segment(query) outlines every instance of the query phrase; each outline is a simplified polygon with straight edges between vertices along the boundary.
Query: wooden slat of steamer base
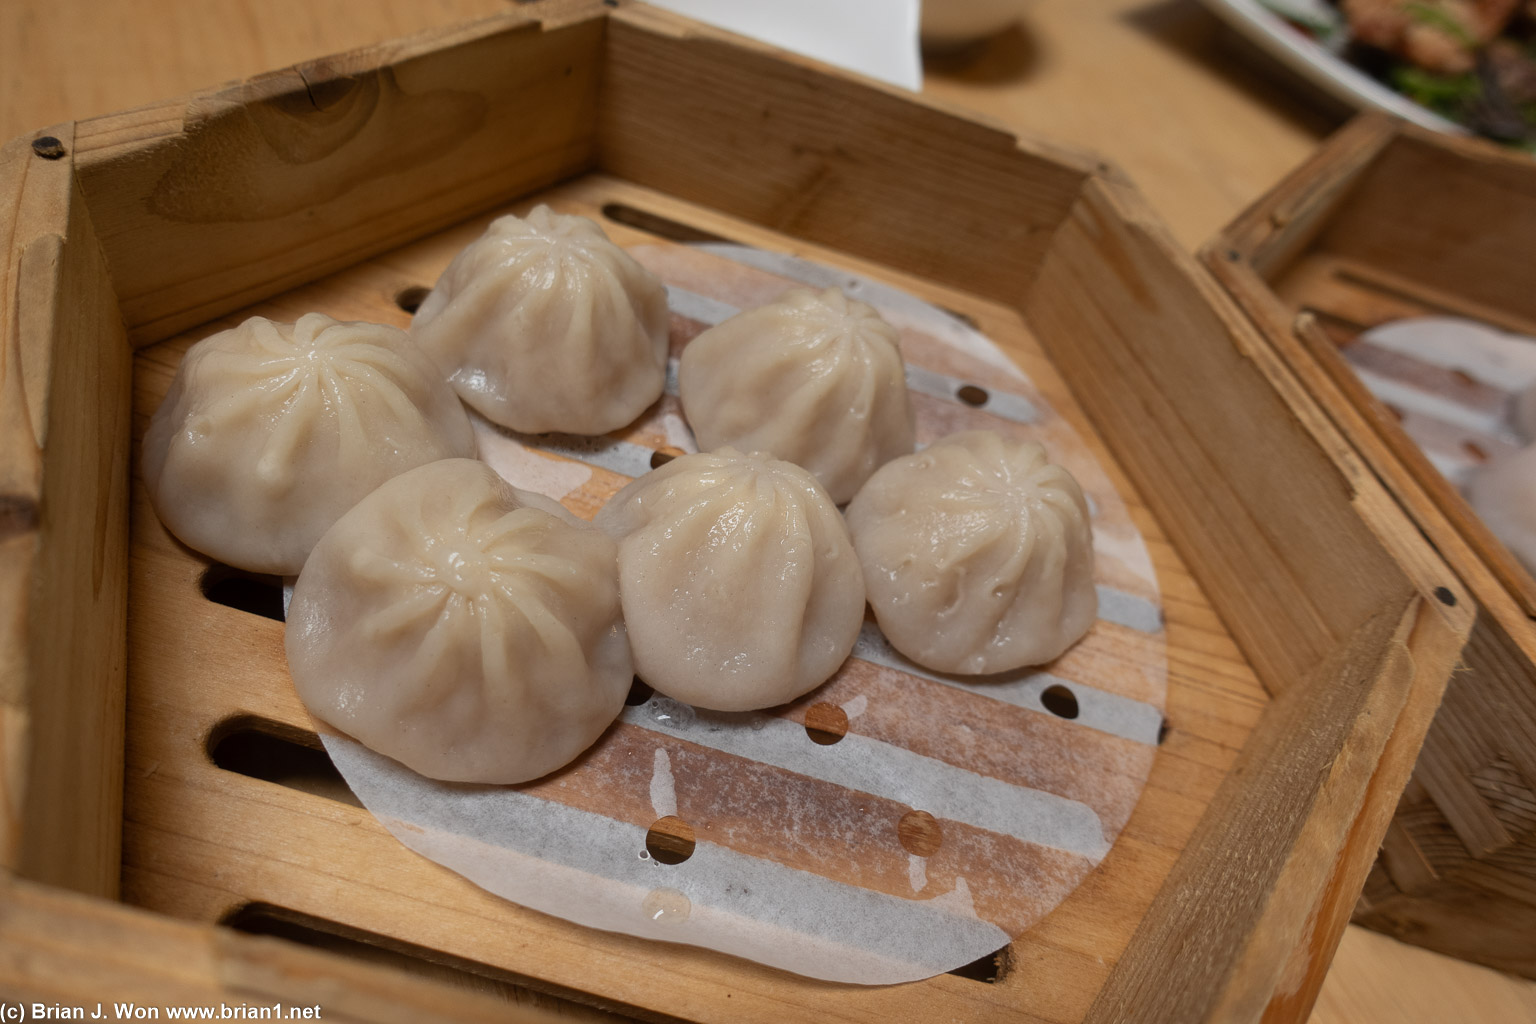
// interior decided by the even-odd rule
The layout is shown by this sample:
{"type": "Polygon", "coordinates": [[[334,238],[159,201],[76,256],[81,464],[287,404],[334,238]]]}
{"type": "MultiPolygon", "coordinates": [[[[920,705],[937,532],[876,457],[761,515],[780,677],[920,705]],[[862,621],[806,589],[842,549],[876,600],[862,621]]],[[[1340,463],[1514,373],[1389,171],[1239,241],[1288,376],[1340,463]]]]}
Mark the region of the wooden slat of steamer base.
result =
{"type": "Polygon", "coordinates": [[[1355,258],[1315,250],[1300,253],[1272,283],[1278,296],[1299,308],[1309,308],[1361,330],[1394,319],[1418,316],[1458,316],[1526,335],[1536,334],[1536,320],[1496,307],[1489,306],[1418,281],[1366,264],[1355,258]]]}
{"type": "MultiPolygon", "coordinates": [[[[659,974],[643,966],[664,954],[625,938],[589,932],[502,903],[402,849],[360,811],[213,767],[203,750],[207,733],[228,718],[257,715],[296,730],[309,729],[283,669],[280,624],[208,602],[196,590],[205,562],[172,542],[142,503],[136,523],[134,680],[138,679],[131,716],[128,847],[125,860],[128,899],[174,914],[214,921],[252,901],[287,907],[324,921],[445,951],[562,989],[584,988],[606,998],[681,1014],[671,972],[702,977],[734,994],[727,1013],[737,1020],[767,1019],[819,1005],[826,987],[705,953],[667,948],[659,974]],[[252,822],[226,843],[207,843],[197,836],[222,833],[244,817],[252,822]],[[364,877],[348,882],[333,870],[336,860],[363,865],[364,877]],[[440,906],[441,921],[430,921],[418,905],[424,891],[440,906]],[[172,645],[163,638],[174,622],[183,639],[172,645]],[[346,847],[326,844],[332,829],[346,847]]],[[[1079,1020],[1263,707],[1264,695],[1193,583],[1015,314],[1000,306],[806,245],[638,187],[598,177],[553,190],[548,197],[597,215],[616,196],[724,236],[773,248],[794,247],[809,258],[845,265],[972,316],[1022,362],[1062,415],[1078,425],[1146,535],[1168,603],[1170,733],[1158,753],[1148,787],[1114,850],[1076,894],[1012,946],[1012,966],[997,985],[946,977],[885,996],[856,990],[837,995],[824,1012],[854,1019],[926,1019],[941,1005],[1005,1007],[1044,1021],[1079,1020]]],[[[465,227],[405,248],[263,305],[262,312],[291,319],[307,309],[404,322],[394,296],[406,287],[428,282],[478,229],[465,227]]],[[[136,381],[136,432],[140,432],[174,369],[178,341],[141,350],[136,381]]],[[[701,992],[692,1010],[706,1020],[722,1014],[701,992]]],[[[651,239],[608,222],[604,226],[629,243],[651,239]]]]}
{"type": "Polygon", "coordinates": [[[0,865],[29,878],[106,897],[117,894],[121,797],[122,708],[126,669],[127,465],[130,353],[92,224],[73,176],[74,133],[68,124],[38,135],[55,140],[35,150],[31,138],[17,139],[0,151],[0,201],[12,215],[10,236],[0,239],[0,483],[0,733],[5,789],[0,801],[0,865]]]}
{"type": "Polygon", "coordinates": [[[110,1020],[120,1004],[155,1009],[164,1020],[168,1006],[210,1008],[216,1020],[220,1007],[303,1012],[319,1006],[321,1020],[373,1024],[575,1024],[619,1020],[594,1008],[551,1000],[497,981],[423,964],[405,971],[383,952],[371,963],[353,957],[317,952],[274,939],[202,926],[16,879],[0,880],[0,988],[9,1004],[30,1007],[81,1009],[89,1016],[98,1002],[110,1020]]]}

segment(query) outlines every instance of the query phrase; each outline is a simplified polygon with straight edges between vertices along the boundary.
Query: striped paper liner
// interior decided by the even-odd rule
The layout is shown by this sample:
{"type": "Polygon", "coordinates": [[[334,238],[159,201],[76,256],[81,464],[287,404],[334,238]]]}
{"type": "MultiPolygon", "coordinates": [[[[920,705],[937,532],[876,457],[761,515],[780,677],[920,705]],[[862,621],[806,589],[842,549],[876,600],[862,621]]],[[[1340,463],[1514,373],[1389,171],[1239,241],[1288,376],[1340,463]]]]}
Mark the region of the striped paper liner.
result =
{"type": "Polygon", "coordinates": [[[509,788],[430,781],[342,736],[323,730],[326,748],[358,798],[406,845],[516,903],[589,926],[713,949],[817,978],[867,984],[913,981],[962,966],[999,949],[1058,905],[1104,857],[1131,813],[1149,774],[1162,722],[1167,670],[1161,601],[1148,552],[1119,494],[1083,440],[996,345],[955,316],[878,282],[788,256],[734,245],[663,243],[629,250],[667,283],[672,313],[672,364],[667,393],[634,426],[601,438],[518,435],[477,419],[482,458],[513,484],[550,495],[588,518],[629,479],[648,470],[657,450],[695,450],[676,395],[676,357],[691,338],[734,312],[770,301],[792,285],[835,286],[877,307],[900,331],[921,446],[954,431],[985,428],[1038,441],[1080,481],[1093,513],[1100,619],[1077,645],[1050,665],[989,677],[953,677],[912,666],[868,620],[850,659],[830,681],[797,702],[758,713],[705,712],[657,695],[638,699],[596,745],[573,764],[534,783],[509,788]],[[669,816],[689,823],[697,840],[681,863],[663,863],[646,849],[649,826],[669,816]],[[832,707],[849,723],[841,740],[813,739],[805,721],[832,707]],[[925,825],[917,842],[905,826],[916,818],[925,825]]]}
{"type": "Polygon", "coordinates": [[[1523,437],[1513,414],[1519,393],[1536,384],[1536,340],[1455,317],[1422,317],[1393,321],[1367,329],[1339,350],[1366,387],[1396,414],[1404,430],[1446,479],[1464,492],[1484,464],[1512,456],[1533,438],[1523,437]]]}

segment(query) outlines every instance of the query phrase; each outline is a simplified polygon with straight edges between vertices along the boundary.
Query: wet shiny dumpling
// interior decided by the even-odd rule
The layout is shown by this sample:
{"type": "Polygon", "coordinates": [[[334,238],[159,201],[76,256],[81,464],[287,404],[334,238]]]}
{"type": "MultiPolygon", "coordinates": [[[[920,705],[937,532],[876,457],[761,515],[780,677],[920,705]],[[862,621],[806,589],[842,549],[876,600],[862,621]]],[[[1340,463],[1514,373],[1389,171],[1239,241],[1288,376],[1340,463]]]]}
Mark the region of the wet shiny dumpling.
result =
{"type": "Polygon", "coordinates": [[[1510,550],[1529,571],[1536,575],[1536,445],[1531,445],[1513,454],[1498,459],[1481,468],[1472,479],[1467,493],[1470,503],[1484,523],[1510,550]]]}
{"type": "Polygon", "coordinates": [[[920,665],[944,672],[971,674],[995,673],[1054,660],[1087,631],[1098,614],[1089,513],[1081,488],[1066,469],[1048,462],[1040,444],[1006,438],[990,431],[969,431],[948,436],[918,453],[892,461],[877,472],[848,506],[846,517],[863,568],[870,602],[880,627],[894,647],[920,665]]]}
{"type": "Polygon", "coordinates": [[[850,654],[864,615],[864,583],[847,531],[835,506],[809,472],[788,463],[725,448],[715,452],[682,456],[628,484],[601,510],[594,522],[618,539],[620,591],[638,676],[664,695],[711,710],[738,711],[769,707],[797,698],[829,678],[850,654]]]}
{"type": "Polygon", "coordinates": [[[385,484],[341,518],[322,538],[295,585],[286,628],[286,651],[295,686],[312,714],[368,746],[429,777],[448,781],[510,784],[537,778],[569,762],[595,741],[622,710],[633,675],[620,613],[613,540],[545,497],[514,489],[479,461],[449,460],[418,468],[385,484]]]}
{"type": "Polygon", "coordinates": [[[473,457],[476,447],[472,428],[464,409],[432,363],[398,328],[370,323],[340,322],[314,312],[289,325],[255,317],[196,343],[187,352],[166,397],[154,415],[143,440],[143,473],[152,503],[167,528],[187,545],[238,568],[281,575],[296,574],[321,534],[352,505],[389,478],[416,466],[450,457],[473,457]]]}
{"type": "Polygon", "coordinates": [[[680,399],[701,451],[728,445],[743,450],[762,451],[810,470],[838,504],[846,503],[881,464],[914,449],[914,424],[897,332],[870,306],[831,288],[821,291],[792,288],[770,304],[738,314],[695,337],[682,352],[679,374],[680,399]]]}
{"type": "Polygon", "coordinates": [[[524,218],[505,216],[494,221],[483,235],[457,255],[417,311],[411,329],[414,339],[435,359],[463,400],[490,420],[517,431],[599,434],[630,424],[663,394],[670,318],[664,285],[586,218],[559,214],[540,204],[524,218]]]}

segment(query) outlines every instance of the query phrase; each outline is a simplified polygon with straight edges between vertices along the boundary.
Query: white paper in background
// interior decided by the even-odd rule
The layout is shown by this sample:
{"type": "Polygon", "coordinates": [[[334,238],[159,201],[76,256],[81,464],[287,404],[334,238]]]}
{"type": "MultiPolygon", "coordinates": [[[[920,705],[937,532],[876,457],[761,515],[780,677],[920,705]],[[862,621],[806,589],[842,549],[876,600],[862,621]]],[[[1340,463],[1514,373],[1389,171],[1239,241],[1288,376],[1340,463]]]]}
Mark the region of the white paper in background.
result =
{"type": "Polygon", "coordinates": [[[1365,331],[1340,351],[1370,391],[1399,415],[1402,427],[1435,467],[1464,493],[1485,464],[1511,457],[1532,439],[1523,436],[1516,420],[1517,396],[1536,383],[1536,339],[1509,333],[1464,318],[1433,316],[1391,321],[1365,331]]]}
{"type": "Polygon", "coordinates": [[[1530,507],[1536,463],[1536,338],[1510,333],[1462,317],[1430,316],[1391,321],[1364,331],[1340,351],[1367,388],[1396,414],[1402,428],[1441,474],[1459,489],[1490,530],[1530,569],[1536,573],[1536,519],[1530,507]]]}
{"type": "Polygon", "coordinates": [[[654,4],[706,23],[915,91],[921,88],[922,76],[919,49],[919,22],[920,0],[650,0],[654,4]]]}

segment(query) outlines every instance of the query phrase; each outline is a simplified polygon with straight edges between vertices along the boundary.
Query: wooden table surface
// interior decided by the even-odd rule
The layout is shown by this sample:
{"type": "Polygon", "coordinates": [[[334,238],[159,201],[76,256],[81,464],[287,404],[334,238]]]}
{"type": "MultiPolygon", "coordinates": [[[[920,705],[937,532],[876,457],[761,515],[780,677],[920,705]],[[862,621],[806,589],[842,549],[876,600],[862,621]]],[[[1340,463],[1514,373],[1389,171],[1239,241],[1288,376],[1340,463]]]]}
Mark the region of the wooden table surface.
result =
{"type": "MultiPolygon", "coordinates": [[[[1194,0],[1039,0],[1021,4],[1023,23],[962,58],[930,64],[925,94],[954,107],[980,113],[1018,132],[1036,133],[1096,150],[1119,163],[1141,187],[1184,245],[1194,249],[1307,155],[1347,114],[1315,96],[1221,28],[1194,0]]],[[[107,113],[415,31],[503,12],[511,0],[6,0],[0,4],[0,141],[61,121],[107,113]]],[[[1313,1015],[1313,1024],[1438,1024],[1445,1021],[1536,1022],[1536,984],[1404,945],[1352,926],[1346,933],[1313,1015]]]]}

